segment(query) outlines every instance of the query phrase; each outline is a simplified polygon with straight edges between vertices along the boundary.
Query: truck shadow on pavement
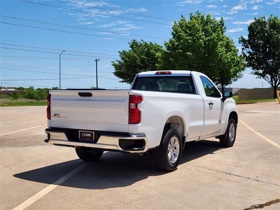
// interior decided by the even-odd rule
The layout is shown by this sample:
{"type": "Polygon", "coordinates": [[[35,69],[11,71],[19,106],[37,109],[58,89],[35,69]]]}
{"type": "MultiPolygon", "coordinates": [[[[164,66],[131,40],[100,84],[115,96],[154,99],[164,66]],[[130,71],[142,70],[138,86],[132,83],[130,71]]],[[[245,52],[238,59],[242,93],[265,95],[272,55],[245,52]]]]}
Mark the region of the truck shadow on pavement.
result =
{"type": "MultiPolygon", "coordinates": [[[[59,185],[70,187],[88,189],[105,189],[123,187],[129,186],[135,183],[145,179],[151,176],[161,176],[166,174],[166,172],[159,171],[156,167],[152,154],[148,154],[144,156],[133,154],[123,154],[115,152],[104,153],[99,161],[90,163],[84,168],[72,177],[59,185]]],[[[20,173],[14,175],[14,177],[34,182],[50,184],[54,184],[54,182],[75,169],[84,163],[82,160],[77,159],[32,170],[20,173]]],[[[214,141],[200,141],[198,142],[194,142],[186,143],[181,162],[179,166],[178,170],[185,165],[198,158],[203,158],[203,156],[214,153],[217,150],[221,149],[219,143],[214,141]]]]}

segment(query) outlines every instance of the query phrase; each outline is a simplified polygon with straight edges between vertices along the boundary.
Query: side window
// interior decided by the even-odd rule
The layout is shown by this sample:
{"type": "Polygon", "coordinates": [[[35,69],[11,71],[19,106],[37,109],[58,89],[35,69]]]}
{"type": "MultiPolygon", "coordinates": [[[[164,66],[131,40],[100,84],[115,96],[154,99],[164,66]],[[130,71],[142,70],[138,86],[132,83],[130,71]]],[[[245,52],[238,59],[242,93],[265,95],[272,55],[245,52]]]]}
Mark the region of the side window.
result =
{"type": "Polygon", "coordinates": [[[210,80],[209,81],[206,77],[200,76],[202,82],[206,95],[206,96],[211,97],[217,97],[217,98],[221,97],[221,94],[220,93],[210,80]]]}

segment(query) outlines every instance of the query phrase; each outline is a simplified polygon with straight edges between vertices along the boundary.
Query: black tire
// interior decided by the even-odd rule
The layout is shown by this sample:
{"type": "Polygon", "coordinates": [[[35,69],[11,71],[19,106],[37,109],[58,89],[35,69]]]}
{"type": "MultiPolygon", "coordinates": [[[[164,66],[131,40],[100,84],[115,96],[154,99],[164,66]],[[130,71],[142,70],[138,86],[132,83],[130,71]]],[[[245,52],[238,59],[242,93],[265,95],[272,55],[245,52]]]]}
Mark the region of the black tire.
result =
{"type": "Polygon", "coordinates": [[[103,152],[103,150],[96,149],[92,148],[80,147],[76,147],[78,148],[75,148],[77,156],[82,160],[87,161],[97,161],[102,156],[103,152]]]}
{"type": "Polygon", "coordinates": [[[225,134],[219,137],[220,142],[221,146],[226,147],[232,147],[234,145],[236,136],[237,125],[234,119],[232,118],[230,118],[228,124],[225,134]]]}
{"type": "Polygon", "coordinates": [[[173,128],[169,128],[169,129],[165,134],[159,147],[156,149],[155,154],[155,158],[157,166],[162,170],[170,172],[176,170],[181,158],[182,154],[182,141],[180,135],[177,130],[173,128]]]}

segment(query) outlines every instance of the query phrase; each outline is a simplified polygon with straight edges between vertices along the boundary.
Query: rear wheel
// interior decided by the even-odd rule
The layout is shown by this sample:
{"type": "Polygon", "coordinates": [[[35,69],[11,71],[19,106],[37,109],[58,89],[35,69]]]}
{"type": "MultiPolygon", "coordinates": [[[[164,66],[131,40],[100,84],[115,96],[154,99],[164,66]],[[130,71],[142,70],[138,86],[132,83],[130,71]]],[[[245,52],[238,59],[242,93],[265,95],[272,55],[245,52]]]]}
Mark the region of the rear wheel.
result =
{"type": "Polygon", "coordinates": [[[155,150],[156,160],[157,166],[161,169],[167,171],[172,171],[176,170],[181,158],[182,152],[182,143],[180,135],[176,129],[172,128],[170,128],[166,133],[163,138],[160,146],[155,150]]]}
{"type": "Polygon", "coordinates": [[[220,143],[222,146],[227,147],[232,147],[234,145],[236,136],[236,132],[237,126],[235,120],[231,118],[230,120],[229,118],[228,126],[226,131],[225,134],[219,137],[220,143]]]}
{"type": "Polygon", "coordinates": [[[77,147],[76,149],[75,147],[76,153],[80,159],[84,160],[85,161],[96,161],[102,156],[103,152],[103,150],[96,149],[92,148],[81,147],[77,147]]]}

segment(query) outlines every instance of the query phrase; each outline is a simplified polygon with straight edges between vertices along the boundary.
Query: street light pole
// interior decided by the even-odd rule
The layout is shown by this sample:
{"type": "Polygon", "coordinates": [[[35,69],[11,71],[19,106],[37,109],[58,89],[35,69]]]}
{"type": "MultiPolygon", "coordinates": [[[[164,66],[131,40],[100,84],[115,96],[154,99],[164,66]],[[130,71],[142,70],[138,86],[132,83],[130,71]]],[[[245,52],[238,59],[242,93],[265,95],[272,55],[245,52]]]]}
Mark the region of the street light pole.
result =
{"type": "Polygon", "coordinates": [[[96,87],[98,90],[98,65],[97,64],[100,59],[95,59],[96,65],[96,87]]]}
{"type": "Polygon", "coordinates": [[[61,55],[64,53],[62,52],[66,52],[66,50],[63,50],[59,55],[59,89],[61,89],[61,55]]]}

